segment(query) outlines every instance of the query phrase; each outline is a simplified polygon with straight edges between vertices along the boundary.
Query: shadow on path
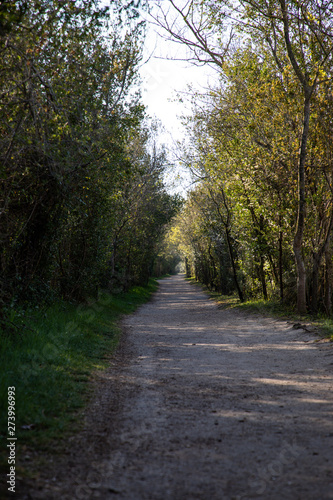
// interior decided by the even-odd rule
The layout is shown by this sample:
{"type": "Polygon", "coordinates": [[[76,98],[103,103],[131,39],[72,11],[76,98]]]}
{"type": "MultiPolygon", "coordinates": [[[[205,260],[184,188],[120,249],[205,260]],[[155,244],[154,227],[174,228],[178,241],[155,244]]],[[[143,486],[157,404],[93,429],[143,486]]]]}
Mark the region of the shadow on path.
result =
{"type": "Polygon", "coordinates": [[[75,444],[77,463],[68,469],[72,482],[68,492],[68,483],[58,488],[64,499],[87,498],[134,500],[243,500],[257,498],[276,500],[333,500],[333,428],[332,421],[333,353],[331,344],[318,344],[314,335],[299,330],[295,331],[284,321],[241,314],[235,311],[221,310],[197,287],[190,284],[178,275],[160,281],[160,286],[152,301],[124,320],[124,336],[121,348],[99,386],[94,403],[87,416],[86,428],[82,443],[86,446],[86,456],[77,456],[81,447],[75,444]]]}

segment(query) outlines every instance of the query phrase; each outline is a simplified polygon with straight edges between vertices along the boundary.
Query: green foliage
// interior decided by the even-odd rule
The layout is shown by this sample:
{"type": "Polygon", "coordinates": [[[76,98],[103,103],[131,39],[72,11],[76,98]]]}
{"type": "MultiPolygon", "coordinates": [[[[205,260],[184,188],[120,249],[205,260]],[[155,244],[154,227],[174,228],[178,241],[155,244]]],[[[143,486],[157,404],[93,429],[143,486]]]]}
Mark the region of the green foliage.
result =
{"type": "MultiPolygon", "coordinates": [[[[248,298],[279,299],[295,306],[297,295],[294,239],[298,221],[299,185],[299,151],[303,128],[303,102],[302,87],[284,46],[284,38],[276,27],[279,21],[269,17],[257,18],[259,2],[244,2],[244,20],[248,37],[242,45],[229,53],[220,66],[220,83],[206,94],[192,96],[193,116],[187,119],[190,141],[183,161],[194,172],[199,187],[189,196],[184,214],[187,229],[183,232],[183,240],[186,246],[189,272],[213,289],[225,283],[232,290],[240,290],[248,298]],[[233,285],[230,271],[234,259],[233,285]]],[[[307,143],[306,179],[305,192],[307,209],[306,220],[302,235],[302,252],[307,278],[307,297],[309,310],[316,312],[319,308],[331,315],[332,283],[332,249],[331,238],[333,222],[331,145],[326,142],[332,136],[325,111],[331,107],[330,97],[332,90],[331,78],[332,66],[329,56],[325,61],[325,76],[312,100],[312,112],[307,143]]],[[[303,19],[306,35],[299,46],[299,26],[293,25],[295,50],[305,51],[297,53],[301,65],[311,67],[312,77],[319,62],[306,48],[309,30],[322,29],[311,24],[310,18],[303,19]]],[[[216,5],[207,15],[218,16],[220,6],[216,5]]],[[[279,9],[277,2],[272,2],[273,7],[279,9]]]]}
{"type": "MultiPolygon", "coordinates": [[[[202,96],[193,94],[193,116],[186,121],[191,141],[182,160],[192,171],[197,182],[213,191],[222,187],[227,203],[219,200],[199,224],[202,230],[220,205],[230,216],[224,229],[229,250],[234,246],[237,256],[233,266],[235,285],[241,298],[243,288],[248,295],[274,297],[297,304],[298,312],[326,310],[327,314],[332,315],[332,236],[333,221],[331,121],[326,119],[331,112],[333,58],[332,11],[327,0],[296,2],[251,0],[200,2],[190,0],[184,7],[173,5],[175,13],[179,13],[177,21],[170,22],[169,14],[161,8],[161,13],[155,19],[176,41],[185,44],[197,64],[209,63],[219,71],[219,82],[202,96]],[[237,265],[242,275],[242,287],[237,279],[237,265]]],[[[206,282],[212,281],[218,259],[214,255],[215,246],[202,235],[194,242],[187,242],[197,262],[196,268],[206,282]],[[198,250],[199,241],[204,250],[198,250]]],[[[205,197],[211,201],[217,196],[208,192],[205,197]]],[[[191,230],[199,232],[195,219],[191,230]]]]}
{"type": "Polygon", "coordinates": [[[186,273],[188,277],[193,276],[209,288],[224,294],[232,293],[235,288],[235,278],[238,284],[242,279],[237,260],[237,244],[231,232],[229,220],[229,213],[227,215],[223,200],[221,206],[217,200],[221,194],[218,184],[204,182],[191,192],[183,209],[174,222],[168,239],[173,242],[186,264],[186,273]]]}
{"type": "Polygon", "coordinates": [[[0,36],[2,36],[14,29],[15,25],[21,22],[22,18],[28,7],[28,0],[21,0],[13,2],[12,0],[2,0],[0,6],[0,36]]]}
{"type": "Polygon", "coordinates": [[[29,10],[16,6],[21,19],[11,24],[11,29],[1,34],[0,93],[0,224],[1,232],[0,267],[0,306],[13,298],[24,301],[53,299],[57,297],[82,300],[88,295],[94,295],[99,286],[126,290],[133,284],[147,283],[158,244],[166,225],[177,209],[177,201],[167,194],[162,183],[164,165],[166,161],[165,153],[156,148],[156,125],[146,120],[137,85],[138,66],[144,35],[144,26],[137,14],[137,2],[115,2],[112,11],[93,0],[85,2],[67,0],[60,2],[41,2],[36,0],[29,3],[29,10]]]}

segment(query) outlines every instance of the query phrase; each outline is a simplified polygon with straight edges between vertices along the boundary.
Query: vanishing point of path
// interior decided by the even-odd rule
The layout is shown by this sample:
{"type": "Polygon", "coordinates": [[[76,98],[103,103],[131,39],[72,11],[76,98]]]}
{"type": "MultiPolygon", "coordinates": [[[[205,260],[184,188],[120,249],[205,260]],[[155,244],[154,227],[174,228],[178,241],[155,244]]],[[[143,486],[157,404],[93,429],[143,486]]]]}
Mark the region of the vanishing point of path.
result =
{"type": "Polygon", "coordinates": [[[179,275],[159,281],[160,286],[152,301],[124,320],[124,335],[119,349],[107,373],[96,385],[96,397],[86,416],[86,428],[71,443],[65,474],[68,480],[56,476],[56,484],[43,491],[42,487],[29,498],[60,498],[64,499],[143,500],[228,500],[264,499],[275,500],[333,500],[333,352],[331,343],[321,341],[312,333],[297,329],[285,321],[260,317],[218,308],[199,288],[188,283],[179,275]]]}

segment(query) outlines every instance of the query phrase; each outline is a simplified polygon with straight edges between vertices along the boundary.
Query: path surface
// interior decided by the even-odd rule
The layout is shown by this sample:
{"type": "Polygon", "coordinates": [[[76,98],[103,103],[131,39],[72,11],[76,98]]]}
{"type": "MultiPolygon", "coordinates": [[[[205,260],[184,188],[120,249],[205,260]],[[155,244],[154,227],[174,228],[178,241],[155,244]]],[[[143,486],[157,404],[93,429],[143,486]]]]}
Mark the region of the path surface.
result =
{"type": "Polygon", "coordinates": [[[122,344],[107,373],[96,386],[96,398],[87,415],[85,430],[70,443],[66,471],[56,474],[53,484],[47,485],[40,480],[39,490],[24,498],[100,499],[108,500],[242,500],[257,498],[273,500],[333,500],[333,355],[332,344],[319,341],[314,334],[292,328],[292,324],[283,321],[248,315],[231,310],[221,310],[199,288],[188,283],[180,275],[161,280],[159,290],[151,301],[125,320],[122,344]]]}

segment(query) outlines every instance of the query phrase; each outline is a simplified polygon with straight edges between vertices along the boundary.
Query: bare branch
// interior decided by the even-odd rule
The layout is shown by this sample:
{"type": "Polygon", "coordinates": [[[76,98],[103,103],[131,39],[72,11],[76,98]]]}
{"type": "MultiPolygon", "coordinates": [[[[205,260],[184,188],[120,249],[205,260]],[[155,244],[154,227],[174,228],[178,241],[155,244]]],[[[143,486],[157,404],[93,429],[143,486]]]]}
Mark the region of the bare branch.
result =
{"type": "Polygon", "coordinates": [[[216,43],[214,40],[216,33],[212,28],[209,19],[201,9],[200,13],[194,6],[193,0],[189,0],[183,7],[179,7],[174,0],[168,0],[177,16],[182,22],[184,26],[178,27],[176,18],[171,19],[170,10],[165,11],[160,7],[159,14],[151,15],[154,24],[165,31],[169,36],[165,38],[173,41],[189,48],[193,55],[186,60],[202,65],[205,64],[213,64],[222,69],[224,60],[228,53],[232,42],[234,38],[234,34],[231,29],[228,39],[224,47],[216,47],[216,43]]]}

